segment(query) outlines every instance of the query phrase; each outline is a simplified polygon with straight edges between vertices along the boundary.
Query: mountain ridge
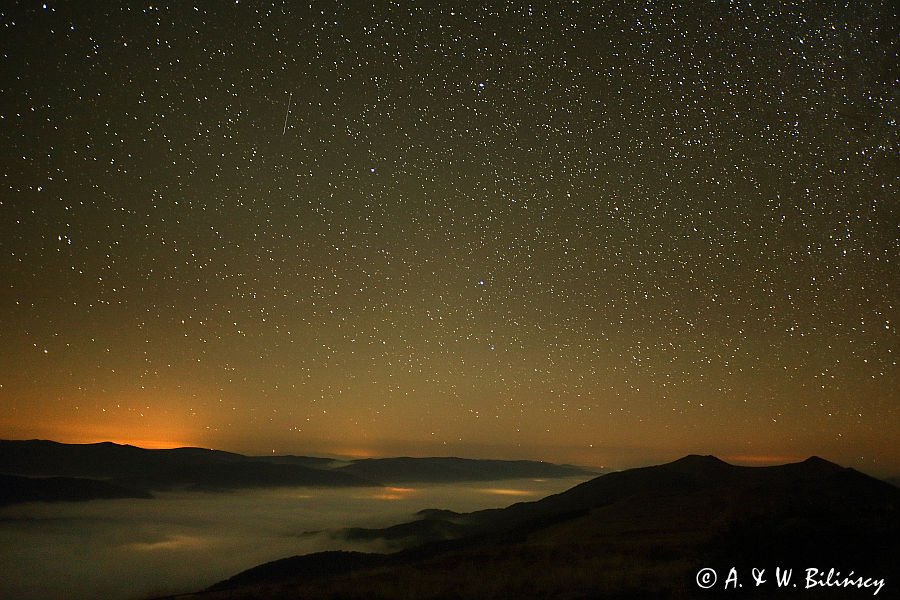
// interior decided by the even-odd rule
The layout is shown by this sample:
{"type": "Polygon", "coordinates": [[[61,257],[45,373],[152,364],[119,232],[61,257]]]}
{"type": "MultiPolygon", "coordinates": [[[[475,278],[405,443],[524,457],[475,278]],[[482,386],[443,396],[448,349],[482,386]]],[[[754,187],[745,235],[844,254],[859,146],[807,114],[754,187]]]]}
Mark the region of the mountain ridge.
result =
{"type": "Polygon", "coordinates": [[[85,478],[53,477],[42,478],[0,474],[0,507],[27,502],[60,502],[85,501],[97,499],[153,499],[152,495],[146,491],[133,489],[103,481],[85,478]]]}
{"type": "Polygon", "coordinates": [[[0,440],[0,473],[24,477],[60,477],[101,480],[133,490],[156,491],[179,489],[210,491],[241,488],[291,486],[322,486],[327,487],[382,486],[386,483],[482,481],[519,478],[551,478],[592,475],[596,473],[577,467],[536,461],[512,461],[469,459],[454,457],[361,459],[347,462],[328,458],[287,455],[247,456],[231,452],[194,447],[163,449],[149,449],[109,442],[86,444],[66,444],[49,440],[0,440]]]}
{"type": "MultiPolygon", "coordinates": [[[[265,599],[308,592],[319,598],[368,598],[367,589],[379,589],[379,597],[464,598],[572,598],[627,597],[692,598],[699,591],[692,576],[703,566],[729,564],[748,568],[759,561],[780,560],[797,568],[836,561],[870,568],[874,575],[891,573],[900,537],[900,491],[889,484],[815,456],[798,463],[760,467],[733,466],[714,457],[694,455],[664,464],[605,474],[557,494],[535,501],[466,514],[430,508],[420,513],[421,519],[392,529],[432,521],[422,527],[439,528],[433,521],[453,523],[467,530],[461,538],[445,540],[431,539],[391,554],[342,556],[343,567],[310,574],[309,564],[328,563],[328,556],[308,555],[283,559],[250,569],[199,593],[180,597],[208,600],[230,597],[265,599]]],[[[770,598],[771,590],[746,590],[742,598],[770,598]]],[[[803,597],[816,599],[826,593],[812,590],[803,597]]]]}
{"type": "Polygon", "coordinates": [[[164,490],[178,488],[213,490],[253,487],[290,486],[379,486],[380,484],[334,470],[315,468],[289,461],[264,460],[224,451],[190,447],[167,449],[148,449],[108,442],[92,444],[65,444],[48,440],[0,440],[0,473],[29,477],[61,477],[98,479],[129,488],[144,490],[164,490]]]}
{"type": "Polygon", "coordinates": [[[596,474],[592,471],[570,465],[560,465],[543,461],[476,459],[470,459],[452,457],[398,457],[357,459],[337,470],[363,478],[389,483],[424,482],[479,481],[522,478],[555,478],[596,474]]]}

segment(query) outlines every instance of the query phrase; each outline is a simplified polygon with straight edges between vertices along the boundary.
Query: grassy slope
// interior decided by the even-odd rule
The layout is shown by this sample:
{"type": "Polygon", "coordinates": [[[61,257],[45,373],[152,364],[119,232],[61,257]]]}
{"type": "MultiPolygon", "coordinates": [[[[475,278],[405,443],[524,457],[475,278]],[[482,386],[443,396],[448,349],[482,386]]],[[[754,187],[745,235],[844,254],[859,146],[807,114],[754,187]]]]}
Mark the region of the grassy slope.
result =
{"type": "MultiPolygon", "coordinates": [[[[323,598],[327,599],[468,598],[698,598],[694,576],[700,567],[711,566],[725,573],[731,565],[748,570],[752,567],[834,567],[883,576],[893,574],[900,538],[900,491],[857,472],[817,460],[768,469],[739,468],[708,460],[694,460],[602,477],[544,501],[486,513],[502,520],[515,513],[530,515],[594,502],[587,512],[567,512],[568,518],[525,521],[484,536],[414,549],[387,558],[385,563],[320,578],[312,571],[290,579],[290,562],[283,563],[287,577],[191,598],[323,598]]],[[[797,597],[789,590],[741,590],[740,598],[762,598],[777,593],[786,597],[797,597]]],[[[838,598],[840,590],[801,590],[803,598],[838,598]]],[[[891,589],[885,589],[878,598],[891,597],[891,589]]],[[[705,592],[703,597],[717,597],[716,592],[705,592]]]]}

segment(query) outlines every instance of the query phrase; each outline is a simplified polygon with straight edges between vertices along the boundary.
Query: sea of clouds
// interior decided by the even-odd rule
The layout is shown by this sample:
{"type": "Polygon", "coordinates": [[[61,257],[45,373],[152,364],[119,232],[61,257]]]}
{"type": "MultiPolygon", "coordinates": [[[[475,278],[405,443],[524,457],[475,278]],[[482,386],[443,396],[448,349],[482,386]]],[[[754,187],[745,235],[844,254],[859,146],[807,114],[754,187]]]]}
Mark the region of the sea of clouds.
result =
{"type": "Polygon", "coordinates": [[[427,508],[442,508],[464,512],[536,499],[573,487],[579,479],[549,479],[429,485],[408,484],[402,487],[337,489],[287,488],[211,493],[161,493],[151,500],[101,500],[79,503],[32,503],[0,508],[0,598],[35,600],[106,598],[110,600],[138,600],[166,594],[199,590],[255,565],[280,558],[322,550],[345,549],[368,551],[386,551],[382,543],[349,542],[329,532],[347,526],[381,527],[414,519],[415,512],[427,508]]]}

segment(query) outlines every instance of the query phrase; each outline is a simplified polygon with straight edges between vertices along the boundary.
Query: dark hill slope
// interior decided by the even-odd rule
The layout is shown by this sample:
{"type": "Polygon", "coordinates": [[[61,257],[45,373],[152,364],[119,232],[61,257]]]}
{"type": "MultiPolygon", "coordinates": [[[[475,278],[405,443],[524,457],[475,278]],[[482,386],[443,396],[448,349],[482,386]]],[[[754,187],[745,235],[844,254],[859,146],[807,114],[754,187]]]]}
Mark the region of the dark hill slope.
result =
{"type": "MultiPolygon", "coordinates": [[[[342,564],[330,563],[327,555],[298,556],[246,572],[195,598],[522,598],[705,598],[716,597],[770,598],[782,592],[791,598],[846,598],[849,591],[820,588],[806,590],[800,580],[800,596],[770,586],[752,587],[751,567],[766,568],[770,578],[775,566],[795,569],[801,575],[806,567],[830,568],[888,579],[878,598],[898,597],[892,577],[900,544],[900,489],[818,458],[778,467],[734,467],[712,457],[691,456],[669,464],[608,474],[537,502],[517,504],[505,509],[462,514],[428,510],[423,520],[442,519],[464,529],[464,538],[429,543],[389,555],[341,555],[342,564]],[[721,572],[719,586],[707,592],[698,588],[694,577],[703,566],[715,568],[721,572]],[[723,591],[722,586],[729,567],[739,568],[746,589],[723,591]],[[323,561],[333,566],[316,571],[307,567],[323,561]]],[[[872,590],[852,590],[867,597],[872,590]]]]}
{"type": "MultiPolygon", "coordinates": [[[[720,522],[727,519],[731,513],[743,517],[782,509],[785,502],[812,510],[819,504],[834,509],[843,504],[858,504],[869,500],[871,495],[891,494],[888,485],[862,474],[815,457],[800,463],[768,467],[738,467],[709,456],[688,456],[672,463],[611,473],[590,480],[561,493],[533,502],[518,503],[506,508],[485,510],[466,514],[431,510],[420,512],[421,520],[381,530],[354,529],[346,531],[349,537],[357,539],[382,538],[406,543],[435,541],[463,535],[510,530],[538,522],[555,522],[606,507],[626,509],[634,504],[654,506],[649,517],[670,513],[669,507],[687,503],[713,512],[712,503],[719,502],[713,519],[720,522]]],[[[658,528],[664,525],[653,521],[658,528]]]]}
{"type": "Polygon", "coordinates": [[[152,498],[151,494],[96,480],[64,477],[34,478],[0,474],[0,506],[26,502],[41,501],[51,502],[62,501],[83,501],[95,499],[134,498],[152,498]]]}

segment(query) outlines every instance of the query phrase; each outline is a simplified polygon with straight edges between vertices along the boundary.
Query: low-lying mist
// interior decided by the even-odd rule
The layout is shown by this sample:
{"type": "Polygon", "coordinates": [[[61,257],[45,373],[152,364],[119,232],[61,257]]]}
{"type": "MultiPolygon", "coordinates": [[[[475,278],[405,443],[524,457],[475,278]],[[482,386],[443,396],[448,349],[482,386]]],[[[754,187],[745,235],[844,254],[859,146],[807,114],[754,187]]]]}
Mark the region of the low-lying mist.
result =
{"type": "Polygon", "coordinates": [[[570,488],[584,479],[547,479],[375,488],[286,488],[220,493],[161,493],[153,500],[100,500],[83,503],[34,503],[0,508],[0,597],[38,600],[103,598],[129,600],[200,589],[257,564],[293,555],[332,549],[386,551],[382,543],[350,542],[331,535],[326,531],[347,527],[380,527],[414,519],[415,512],[427,508],[443,508],[463,512],[533,500],[570,488]]]}

